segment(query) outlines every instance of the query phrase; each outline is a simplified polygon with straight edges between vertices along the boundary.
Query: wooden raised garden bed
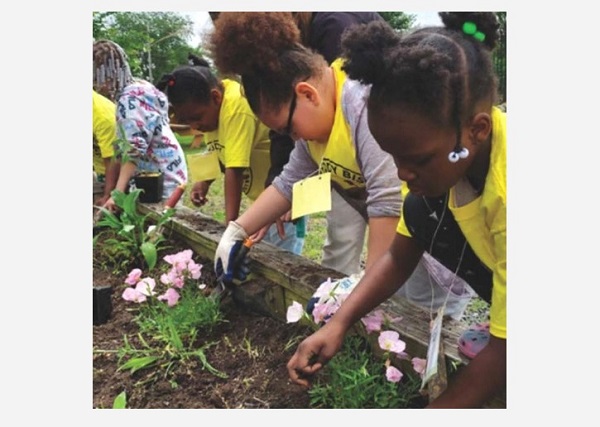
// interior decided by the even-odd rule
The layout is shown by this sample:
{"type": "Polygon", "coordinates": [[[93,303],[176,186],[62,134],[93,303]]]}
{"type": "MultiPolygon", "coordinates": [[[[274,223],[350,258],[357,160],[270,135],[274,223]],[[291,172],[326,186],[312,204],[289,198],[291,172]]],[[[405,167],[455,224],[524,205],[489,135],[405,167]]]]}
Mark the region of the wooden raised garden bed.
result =
{"type": "MultiPolygon", "coordinates": [[[[287,308],[294,300],[305,305],[320,284],[329,278],[334,279],[344,277],[341,273],[324,267],[306,258],[279,249],[270,244],[261,242],[253,247],[249,254],[251,273],[262,280],[249,280],[234,289],[233,294],[235,299],[254,311],[275,317],[285,321],[287,308]]],[[[178,207],[175,216],[165,225],[165,234],[173,236],[189,245],[199,255],[212,260],[219,241],[225,229],[224,225],[194,210],[184,207],[178,207]]],[[[406,351],[415,356],[426,358],[429,339],[429,313],[407,302],[401,298],[393,298],[382,304],[380,308],[391,318],[403,318],[394,327],[407,345],[406,351]]],[[[447,368],[452,365],[460,367],[467,364],[468,360],[458,352],[457,339],[466,326],[451,319],[444,319],[437,377],[429,383],[429,398],[437,397],[445,388],[447,383],[447,368]]],[[[161,204],[147,204],[139,205],[142,213],[157,217],[163,208],[161,204]]],[[[504,393],[488,404],[487,407],[502,408],[507,407],[504,393]]],[[[372,342],[374,351],[378,351],[376,343],[372,342]]],[[[357,334],[362,332],[356,327],[357,334]]]]}

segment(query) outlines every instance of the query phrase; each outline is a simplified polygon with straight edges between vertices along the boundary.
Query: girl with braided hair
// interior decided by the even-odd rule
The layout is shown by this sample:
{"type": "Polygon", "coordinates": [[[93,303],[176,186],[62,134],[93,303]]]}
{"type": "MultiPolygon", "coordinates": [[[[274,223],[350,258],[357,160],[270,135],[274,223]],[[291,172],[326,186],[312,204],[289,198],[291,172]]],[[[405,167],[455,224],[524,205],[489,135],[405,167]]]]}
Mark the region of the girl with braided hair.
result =
{"type": "Polygon", "coordinates": [[[293,381],[306,386],[310,376],[320,369],[340,348],[344,335],[353,324],[393,294],[408,277],[425,251],[465,279],[483,299],[491,303],[489,333],[484,330],[471,331],[459,341],[459,348],[472,360],[455,375],[448,387],[429,407],[481,407],[506,387],[506,115],[496,107],[497,82],[492,66],[490,51],[496,46],[498,25],[494,13],[439,13],[445,27],[424,28],[402,36],[375,22],[352,30],[341,43],[347,60],[344,68],[350,77],[372,85],[368,101],[368,123],[380,147],[392,155],[398,168],[398,175],[407,185],[402,215],[392,245],[366,274],[348,298],[327,324],[303,341],[288,363],[288,372],[293,381]]]}
{"type": "MultiPolygon", "coordinates": [[[[218,79],[205,59],[189,54],[190,64],[182,66],[163,76],[157,84],[158,88],[166,94],[178,122],[201,131],[208,151],[217,153],[219,162],[224,170],[225,216],[226,224],[237,219],[243,193],[251,200],[255,200],[264,189],[267,172],[270,166],[270,149],[269,129],[259,121],[250,108],[246,99],[242,94],[240,84],[232,79],[218,79]]],[[[297,254],[301,253],[304,239],[297,237],[294,224],[287,222],[284,227],[284,234],[281,238],[278,233],[269,233],[270,237],[263,239],[281,248],[297,254]]],[[[213,179],[194,182],[190,196],[192,203],[197,206],[203,206],[207,200],[206,196],[213,179]]]]}
{"type": "MultiPolygon", "coordinates": [[[[126,142],[125,152],[119,152],[120,157],[126,154],[127,159],[120,167],[115,189],[125,192],[129,189],[130,181],[137,172],[148,171],[154,172],[161,171],[164,177],[163,198],[168,198],[178,186],[187,182],[187,168],[182,148],[169,126],[168,105],[166,96],[150,83],[132,76],[126,54],[119,45],[109,40],[96,40],[93,45],[93,89],[106,96],[117,104],[116,115],[119,137],[126,142]]],[[[113,211],[117,208],[111,196],[102,207],[113,211]]]]}

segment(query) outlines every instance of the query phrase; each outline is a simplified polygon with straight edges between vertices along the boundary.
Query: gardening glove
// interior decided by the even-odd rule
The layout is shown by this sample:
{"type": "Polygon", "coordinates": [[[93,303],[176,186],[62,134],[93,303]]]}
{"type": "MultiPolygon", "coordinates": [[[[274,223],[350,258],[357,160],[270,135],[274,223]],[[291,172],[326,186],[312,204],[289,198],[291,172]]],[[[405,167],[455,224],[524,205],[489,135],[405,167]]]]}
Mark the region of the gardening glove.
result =
{"type": "Polygon", "coordinates": [[[247,262],[245,259],[238,263],[241,265],[235,265],[234,260],[241,248],[244,240],[248,238],[248,234],[240,225],[233,221],[230,221],[218,245],[215,256],[214,266],[217,279],[224,282],[231,283],[234,279],[245,280],[249,272],[247,266],[247,262]]]}

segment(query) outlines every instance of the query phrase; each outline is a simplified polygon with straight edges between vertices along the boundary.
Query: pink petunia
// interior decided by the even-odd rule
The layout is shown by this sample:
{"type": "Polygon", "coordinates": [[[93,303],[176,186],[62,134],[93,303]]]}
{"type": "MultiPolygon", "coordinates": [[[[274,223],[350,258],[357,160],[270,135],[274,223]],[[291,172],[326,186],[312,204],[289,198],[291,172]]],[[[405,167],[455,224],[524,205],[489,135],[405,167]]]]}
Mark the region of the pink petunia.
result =
{"type": "Polygon", "coordinates": [[[136,290],[136,289],[129,287],[123,292],[122,297],[124,300],[139,303],[146,301],[146,295],[143,294],[136,290]]]}
{"type": "Polygon", "coordinates": [[[384,331],[379,334],[378,342],[381,349],[399,354],[403,353],[406,347],[406,343],[399,339],[399,334],[395,331],[384,331]]]}
{"type": "Polygon", "coordinates": [[[192,260],[191,259],[188,263],[187,268],[190,274],[192,279],[198,279],[201,277],[201,273],[202,265],[196,263],[192,260]]]}
{"type": "Polygon", "coordinates": [[[411,360],[413,368],[422,377],[424,373],[426,368],[427,360],[422,358],[414,357],[411,360]]]}
{"type": "Polygon", "coordinates": [[[312,313],[313,319],[315,323],[327,322],[335,312],[339,309],[340,305],[335,299],[330,299],[324,302],[315,304],[312,313]]]}
{"type": "Polygon", "coordinates": [[[365,325],[367,334],[368,333],[380,331],[383,321],[383,313],[380,309],[370,313],[366,316],[361,319],[362,323],[365,325]]]}
{"type": "Polygon", "coordinates": [[[164,294],[159,296],[158,299],[161,300],[166,300],[169,307],[171,307],[177,304],[177,303],[180,298],[180,294],[173,288],[169,288],[164,294]]]}
{"type": "Polygon", "coordinates": [[[136,285],[142,274],[142,270],[138,268],[134,268],[128,275],[125,281],[126,284],[131,285],[136,285]]]}
{"type": "Polygon", "coordinates": [[[173,268],[166,273],[163,273],[160,277],[160,282],[168,286],[172,285],[174,278],[174,273],[173,268]]]}
{"type": "Polygon", "coordinates": [[[396,383],[400,381],[404,374],[395,367],[391,365],[387,367],[386,372],[386,378],[388,381],[396,383]]]}
{"type": "Polygon", "coordinates": [[[304,311],[303,306],[299,303],[295,301],[293,301],[291,305],[288,307],[286,315],[287,323],[294,323],[299,321],[302,317],[304,313],[304,311]]]}
{"type": "Polygon", "coordinates": [[[166,255],[163,259],[167,262],[172,265],[175,270],[180,273],[184,271],[187,267],[189,261],[191,261],[192,253],[192,249],[187,249],[189,250],[184,250],[178,253],[170,255],[166,255]]]}
{"type": "Polygon", "coordinates": [[[314,298],[318,298],[323,301],[323,297],[328,297],[330,294],[334,286],[334,284],[331,280],[331,278],[329,278],[319,286],[316,291],[313,295],[314,298]]]}
{"type": "Polygon", "coordinates": [[[151,296],[155,295],[154,289],[156,285],[155,281],[153,278],[147,277],[142,279],[137,283],[137,284],[135,288],[136,291],[142,294],[147,296],[151,296]]]}

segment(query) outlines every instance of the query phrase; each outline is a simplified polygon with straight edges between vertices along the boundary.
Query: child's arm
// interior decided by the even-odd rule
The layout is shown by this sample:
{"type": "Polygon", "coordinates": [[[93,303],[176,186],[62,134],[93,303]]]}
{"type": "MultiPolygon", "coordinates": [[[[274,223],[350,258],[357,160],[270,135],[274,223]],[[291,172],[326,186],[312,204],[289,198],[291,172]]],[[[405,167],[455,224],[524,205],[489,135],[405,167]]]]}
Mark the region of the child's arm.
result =
{"type": "Polygon", "coordinates": [[[225,218],[226,224],[237,219],[239,213],[242,195],[243,174],[244,168],[226,168],[225,171],[224,183],[225,201],[225,218]]]}
{"type": "Polygon", "coordinates": [[[269,185],[250,206],[236,221],[239,225],[243,227],[248,234],[252,235],[264,226],[272,223],[291,208],[291,202],[286,199],[275,187],[269,185]]]}
{"type": "Polygon", "coordinates": [[[301,343],[287,365],[288,373],[293,381],[304,386],[309,386],[308,376],[313,375],[339,351],[346,332],[359,320],[392,295],[413,272],[423,252],[411,238],[396,234],[392,244],[374,264],[372,268],[367,269],[364,276],[341,306],[327,323],[301,343]]]}
{"type": "Polygon", "coordinates": [[[367,249],[366,264],[365,269],[367,269],[377,261],[388,250],[394,239],[399,218],[397,217],[371,217],[368,222],[369,230],[368,234],[367,249]]]}
{"type": "Polygon", "coordinates": [[[431,408],[476,408],[480,407],[501,392],[506,383],[506,339],[497,338],[492,335],[489,342],[476,357],[453,378],[448,387],[439,397],[427,407],[431,408]]]}

